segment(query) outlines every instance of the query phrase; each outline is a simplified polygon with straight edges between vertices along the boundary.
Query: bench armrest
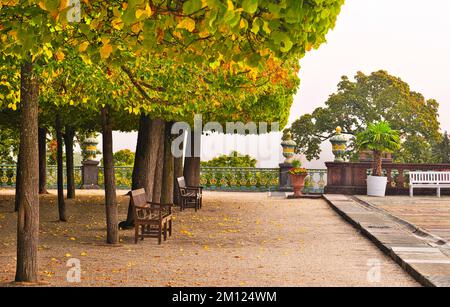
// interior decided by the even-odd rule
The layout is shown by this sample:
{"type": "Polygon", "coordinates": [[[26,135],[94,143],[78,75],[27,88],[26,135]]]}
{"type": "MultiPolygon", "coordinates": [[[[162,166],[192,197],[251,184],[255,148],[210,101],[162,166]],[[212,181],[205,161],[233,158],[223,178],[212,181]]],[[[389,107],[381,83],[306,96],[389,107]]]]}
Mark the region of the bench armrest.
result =
{"type": "Polygon", "coordinates": [[[203,189],[205,187],[201,186],[187,186],[187,188],[199,189],[203,189]]]}

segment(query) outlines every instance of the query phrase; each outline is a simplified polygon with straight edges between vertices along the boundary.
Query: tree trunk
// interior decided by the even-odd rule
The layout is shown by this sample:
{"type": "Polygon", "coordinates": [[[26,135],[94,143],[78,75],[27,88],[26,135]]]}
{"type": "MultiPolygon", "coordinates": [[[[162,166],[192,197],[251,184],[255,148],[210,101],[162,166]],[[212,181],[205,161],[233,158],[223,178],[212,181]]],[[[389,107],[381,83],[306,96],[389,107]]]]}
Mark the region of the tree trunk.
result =
{"type": "MultiPolygon", "coordinates": [[[[147,168],[145,164],[146,161],[145,156],[148,151],[148,144],[145,143],[148,138],[150,123],[148,116],[141,115],[139,125],[135,157],[132,175],[132,190],[140,189],[141,188],[145,188],[146,184],[146,170],[147,168]]],[[[119,227],[123,229],[128,229],[134,227],[134,213],[130,197],[130,200],[128,208],[127,219],[119,224],[119,227]]]]}
{"type": "Polygon", "coordinates": [[[63,162],[63,142],[61,122],[60,114],[57,114],[56,119],[55,126],[57,142],[57,192],[59,216],[59,220],[64,222],[67,221],[66,216],[66,212],[64,196],[64,185],[63,162]]]}
{"type": "Polygon", "coordinates": [[[185,178],[187,185],[192,186],[200,186],[200,157],[196,157],[196,152],[195,148],[198,148],[200,144],[196,144],[195,139],[195,134],[191,132],[190,134],[189,132],[186,146],[190,149],[191,156],[185,156],[184,170],[183,174],[185,178]]]}
{"type": "Polygon", "coordinates": [[[21,182],[20,177],[22,173],[21,168],[21,164],[20,151],[19,149],[18,159],[16,167],[16,177],[15,196],[15,212],[17,212],[19,211],[20,201],[21,203],[20,198],[22,194],[20,190],[20,188],[21,182]]]}
{"type": "Polygon", "coordinates": [[[169,203],[171,205],[174,201],[174,158],[172,154],[172,150],[171,146],[172,140],[171,130],[173,123],[166,123],[165,129],[164,140],[164,159],[163,166],[162,185],[162,189],[161,202],[165,204],[169,203]]]}
{"type": "MultiPolygon", "coordinates": [[[[149,150],[145,157],[146,159],[147,172],[146,185],[145,190],[146,188],[147,196],[148,200],[153,200],[153,198],[155,183],[160,184],[155,179],[156,175],[156,171],[159,159],[163,154],[159,155],[160,151],[160,144],[163,139],[162,136],[164,134],[165,124],[164,120],[155,119],[151,121],[147,142],[149,150]]],[[[158,195],[155,195],[155,201],[158,197],[158,195]]]]}
{"type": "Polygon", "coordinates": [[[38,260],[37,258],[39,230],[39,162],[37,153],[39,149],[38,142],[38,104],[39,86],[37,78],[33,71],[33,63],[27,62],[21,68],[21,123],[19,164],[21,164],[19,177],[19,204],[17,236],[17,260],[15,280],[18,282],[37,282],[38,260]]]}
{"type": "Polygon", "coordinates": [[[104,173],[105,195],[106,216],[107,228],[107,243],[112,244],[118,244],[119,240],[118,229],[118,211],[116,195],[115,173],[114,169],[113,148],[113,143],[112,130],[109,117],[110,109],[108,105],[102,109],[102,123],[103,145],[103,159],[104,173]]]}
{"type": "Polygon", "coordinates": [[[166,123],[163,123],[163,129],[161,129],[159,136],[155,136],[157,139],[158,145],[158,149],[156,159],[156,164],[154,180],[153,186],[153,190],[152,201],[157,203],[161,203],[162,191],[167,188],[163,184],[163,177],[165,157],[164,158],[165,152],[165,129],[166,123]]]}
{"type": "Polygon", "coordinates": [[[39,154],[39,194],[48,194],[47,187],[47,159],[46,155],[47,151],[46,143],[47,141],[47,129],[45,128],[39,128],[38,132],[39,154]]]}
{"type": "Polygon", "coordinates": [[[65,129],[64,139],[66,151],[66,163],[67,197],[69,199],[75,198],[75,188],[74,165],[74,143],[75,131],[72,127],[67,125],[65,129]]]}
{"type": "MultiPolygon", "coordinates": [[[[164,121],[159,119],[151,120],[145,116],[141,116],[139,127],[136,151],[132,177],[132,190],[144,188],[146,192],[148,201],[153,199],[154,182],[159,146],[158,141],[164,128],[164,121]]],[[[127,217],[127,220],[120,223],[119,226],[123,229],[128,229],[134,226],[134,214],[130,199],[127,217]]]]}
{"type": "Polygon", "coordinates": [[[374,162],[374,168],[373,170],[374,176],[382,176],[382,155],[380,152],[376,151],[375,150],[373,154],[374,162]]]}

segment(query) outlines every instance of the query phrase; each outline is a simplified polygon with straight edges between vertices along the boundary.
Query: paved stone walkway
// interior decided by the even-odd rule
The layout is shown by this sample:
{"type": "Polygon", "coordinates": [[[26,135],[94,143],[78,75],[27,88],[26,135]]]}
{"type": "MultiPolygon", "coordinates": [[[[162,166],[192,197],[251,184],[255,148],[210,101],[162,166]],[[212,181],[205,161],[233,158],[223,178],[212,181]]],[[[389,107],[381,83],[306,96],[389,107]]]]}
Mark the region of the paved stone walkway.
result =
{"type": "MultiPolygon", "coordinates": [[[[390,198],[380,199],[361,197],[355,197],[340,195],[325,195],[325,198],[335,210],[357,228],[377,245],[382,250],[389,255],[417,280],[424,285],[429,286],[450,286],[450,245],[445,241],[438,237],[419,228],[410,222],[391,214],[382,208],[390,207],[390,203],[395,202],[398,198],[390,198]],[[384,203],[384,205],[375,206],[368,202],[373,202],[384,203]]],[[[435,225],[435,223],[424,222],[426,218],[422,217],[423,222],[427,225],[435,225]]],[[[429,210],[433,210],[430,206],[429,210]]]]}
{"type": "Polygon", "coordinates": [[[386,211],[409,222],[434,234],[450,242],[450,197],[446,197],[438,198],[433,196],[431,197],[417,197],[411,198],[407,196],[389,196],[385,198],[376,198],[364,196],[358,196],[358,198],[386,211]]]}
{"type": "MultiPolygon", "coordinates": [[[[66,286],[226,286],[419,286],[419,284],[391,259],[332,210],[324,200],[289,200],[278,198],[270,198],[264,193],[229,193],[209,192],[205,193],[204,208],[196,213],[191,210],[175,213],[174,236],[158,247],[156,240],[148,239],[133,245],[133,230],[121,231],[121,246],[113,247],[104,244],[105,226],[103,196],[94,193],[80,192],[75,200],[67,200],[68,223],[55,222],[57,215],[56,198],[54,194],[41,196],[41,224],[39,252],[39,278],[50,285],[66,286]],[[80,284],[68,284],[66,278],[68,257],[80,258],[82,273],[80,284]]],[[[6,284],[14,278],[16,215],[12,212],[14,195],[7,195],[0,190],[0,283],[6,284]]],[[[118,198],[120,205],[119,210],[121,219],[126,216],[128,200],[121,191],[118,198]]]]}

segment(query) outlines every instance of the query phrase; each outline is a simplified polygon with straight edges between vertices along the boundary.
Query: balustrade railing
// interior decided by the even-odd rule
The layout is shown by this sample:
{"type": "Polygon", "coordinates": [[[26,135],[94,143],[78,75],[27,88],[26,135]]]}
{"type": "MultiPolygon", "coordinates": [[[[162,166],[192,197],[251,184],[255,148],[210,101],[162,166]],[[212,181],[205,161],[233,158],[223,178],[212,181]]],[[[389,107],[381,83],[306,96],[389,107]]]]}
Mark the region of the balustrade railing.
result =
{"type": "Polygon", "coordinates": [[[308,175],[305,180],[305,186],[303,190],[303,193],[308,194],[323,194],[326,185],[327,179],[327,170],[323,169],[308,169],[308,175]]]}
{"type": "Polygon", "coordinates": [[[16,165],[0,165],[0,187],[15,187],[16,179],[16,165]]]}
{"type": "MultiPolygon", "coordinates": [[[[273,191],[278,189],[279,185],[279,168],[243,168],[211,167],[201,167],[201,184],[206,190],[221,191],[273,191]]],[[[305,181],[304,193],[315,194],[319,194],[323,193],[326,182],[327,173],[326,170],[313,170],[308,170],[308,176],[305,181]]],[[[126,166],[115,166],[116,182],[117,189],[130,189],[132,178],[132,167],[126,166]]],[[[7,188],[11,188],[15,187],[16,179],[16,165],[0,165],[0,187],[7,188]]],[[[47,186],[51,189],[55,189],[57,185],[57,167],[50,164],[47,168],[47,186]]],[[[75,184],[78,189],[82,184],[81,166],[74,167],[75,184]]],[[[99,167],[99,186],[103,188],[104,182],[103,168],[99,167]]],[[[64,167],[64,183],[66,183],[66,170],[64,167]]]]}
{"type": "MultiPolygon", "coordinates": [[[[327,193],[352,194],[366,194],[366,177],[372,173],[372,163],[367,162],[343,163],[327,162],[328,174],[326,190],[327,193]]],[[[445,171],[450,170],[450,164],[409,164],[383,163],[383,173],[388,179],[387,194],[395,195],[398,194],[407,194],[409,185],[409,173],[413,171],[445,171]]],[[[429,190],[424,192],[431,192],[429,190]]]]}
{"type": "Polygon", "coordinates": [[[208,190],[227,191],[264,191],[275,190],[278,186],[278,182],[279,170],[274,168],[251,168],[203,167],[201,169],[201,175],[200,184],[208,190]]]}

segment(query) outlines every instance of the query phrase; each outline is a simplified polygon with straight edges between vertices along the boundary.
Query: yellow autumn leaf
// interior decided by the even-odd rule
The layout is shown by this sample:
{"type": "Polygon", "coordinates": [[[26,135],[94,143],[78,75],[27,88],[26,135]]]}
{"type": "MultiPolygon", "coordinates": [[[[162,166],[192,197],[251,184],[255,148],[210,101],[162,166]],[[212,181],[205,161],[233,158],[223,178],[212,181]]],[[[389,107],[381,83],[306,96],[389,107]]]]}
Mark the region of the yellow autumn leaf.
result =
{"type": "Polygon", "coordinates": [[[153,13],[151,8],[149,4],[150,3],[147,3],[145,9],[137,9],[135,13],[136,18],[138,19],[142,17],[142,16],[146,18],[150,17],[153,13]]]}
{"type": "Polygon", "coordinates": [[[70,258],[72,255],[70,253],[66,253],[65,256],[66,258],[70,258]]]}
{"type": "Polygon", "coordinates": [[[194,20],[190,18],[184,18],[177,26],[177,28],[185,29],[190,32],[193,32],[195,29],[195,25],[196,25],[194,20]]]}
{"type": "Polygon", "coordinates": [[[86,41],[82,43],[79,45],[79,51],[82,52],[86,51],[87,47],[88,49],[89,44],[90,43],[86,41]]]}
{"type": "Polygon", "coordinates": [[[60,0],[60,2],[59,11],[63,11],[64,9],[68,8],[68,0],[60,0]]]}
{"type": "Polygon", "coordinates": [[[46,10],[45,1],[40,1],[38,5],[39,5],[39,6],[42,10],[46,10]]]}
{"type": "Polygon", "coordinates": [[[44,52],[46,56],[48,59],[52,58],[53,54],[52,51],[47,48],[44,48],[44,52]]]}
{"type": "Polygon", "coordinates": [[[83,256],[87,256],[88,255],[87,252],[83,252],[79,255],[83,256]]]}
{"type": "Polygon", "coordinates": [[[55,57],[58,62],[63,61],[65,57],[65,54],[60,50],[59,50],[55,53],[55,57]]]}
{"type": "Polygon", "coordinates": [[[117,19],[112,20],[111,25],[114,29],[119,30],[121,30],[122,29],[124,25],[123,21],[119,18],[117,19]]]}
{"type": "Polygon", "coordinates": [[[234,9],[234,5],[232,1],[230,0],[228,0],[227,3],[228,5],[227,10],[229,11],[233,11],[234,9]]]}
{"type": "Polygon", "coordinates": [[[136,34],[140,33],[138,32],[141,31],[142,27],[142,24],[140,23],[135,23],[131,28],[132,32],[136,34]]]}
{"type": "Polygon", "coordinates": [[[137,9],[135,13],[136,18],[139,19],[145,12],[145,10],[141,9],[137,9]]]}
{"type": "Polygon", "coordinates": [[[102,59],[108,59],[110,56],[113,50],[113,48],[109,43],[104,44],[100,49],[100,55],[102,59]]]}

